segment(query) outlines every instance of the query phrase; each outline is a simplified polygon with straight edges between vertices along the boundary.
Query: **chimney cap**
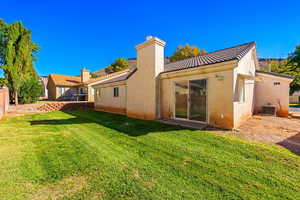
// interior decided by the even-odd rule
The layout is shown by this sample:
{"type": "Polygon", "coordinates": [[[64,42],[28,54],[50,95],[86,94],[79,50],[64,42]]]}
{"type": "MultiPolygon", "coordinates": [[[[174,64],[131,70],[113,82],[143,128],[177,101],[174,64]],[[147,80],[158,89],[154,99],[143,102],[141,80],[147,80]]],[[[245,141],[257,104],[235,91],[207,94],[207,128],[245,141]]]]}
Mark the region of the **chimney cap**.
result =
{"type": "Polygon", "coordinates": [[[148,45],[153,44],[157,44],[163,47],[165,46],[166,42],[156,37],[152,36],[147,36],[146,39],[147,40],[142,43],[135,46],[135,47],[137,50],[142,48],[148,45]]]}

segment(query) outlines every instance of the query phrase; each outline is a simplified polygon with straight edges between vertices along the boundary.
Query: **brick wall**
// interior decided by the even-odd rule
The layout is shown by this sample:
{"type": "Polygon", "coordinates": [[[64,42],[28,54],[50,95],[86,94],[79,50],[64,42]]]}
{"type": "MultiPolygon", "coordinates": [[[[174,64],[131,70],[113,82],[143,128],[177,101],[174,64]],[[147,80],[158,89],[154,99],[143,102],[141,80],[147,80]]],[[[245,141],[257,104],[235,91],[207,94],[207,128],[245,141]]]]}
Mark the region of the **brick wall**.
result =
{"type": "Polygon", "coordinates": [[[45,103],[38,108],[39,111],[45,112],[60,111],[58,110],[64,111],[71,110],[88,109],[94,109],[94,103],[92,102],[48,102],[50,103],[45,103]]]}
{"type": "Polygon", "coordinates": [[[9,103],[9,93],[8,88],[1,88],[0,91],[0,118],[5,114],[8,109],[9,103]]]}

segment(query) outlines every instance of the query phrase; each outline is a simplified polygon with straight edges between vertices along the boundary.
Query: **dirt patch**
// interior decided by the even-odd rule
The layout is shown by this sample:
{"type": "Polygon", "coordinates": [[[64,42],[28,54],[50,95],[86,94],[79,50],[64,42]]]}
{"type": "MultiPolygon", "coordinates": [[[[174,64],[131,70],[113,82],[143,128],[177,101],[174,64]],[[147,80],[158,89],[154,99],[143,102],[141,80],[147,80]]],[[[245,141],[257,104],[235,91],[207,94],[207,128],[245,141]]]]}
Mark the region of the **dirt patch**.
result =
{"type": "Polygon", "coordinates": [[[57,183],[47,185],[43,187],[34,194],[30,199],[38,200],[43,199],[47,199],[56,200],[60,199],[64,197],[70,196],[78,192],[84,188],[87,184],[86,178],[82,176],[72,176],[62,180],[57,183]]]}
{"type": "Polygon", "coordinates": [[[295,153],[300,154],[300,120],[292,118],[285,118],[270,116],[264,116],[256,115],[249,119],[241,126],[237,130],[231,131],[216,131],[221,132],[231,135],[237,136],[241,138],[252,142],[267,143],[271,143],[279,145],[286,148],[295,153]]]}
{"type": "Polygon", "coordinates": [[[150,181],[146,181],[141,183],[142,184],[144,188],[149,189],[157,183],[157,180],[156,180],[152,178],[150,181]]]}
{"type": "Polygon", "coordinates": [[[104,191],[103,193],[99,193],[95,195],[92,199],[94,200],[98,200],[103,199],[106,195],[106,194],[104,191]]]}

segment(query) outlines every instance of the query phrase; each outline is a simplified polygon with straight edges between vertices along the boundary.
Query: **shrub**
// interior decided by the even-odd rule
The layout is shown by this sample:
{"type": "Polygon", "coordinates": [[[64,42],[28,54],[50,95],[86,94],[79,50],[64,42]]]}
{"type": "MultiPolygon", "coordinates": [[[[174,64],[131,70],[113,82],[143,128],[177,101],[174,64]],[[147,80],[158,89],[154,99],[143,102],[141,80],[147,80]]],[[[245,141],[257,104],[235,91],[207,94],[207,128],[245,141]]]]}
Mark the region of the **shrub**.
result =
{"type": "Polygon", "coordinates": [[[32,103],[37,101],[38,97],[40,97],[42,94],[42,88],[41,84],[38,79],[34,78],[30,79],[28,79],[24,80],[22,85],[20,89],[19,95],[19,99],[21,103],[32,103]]]}

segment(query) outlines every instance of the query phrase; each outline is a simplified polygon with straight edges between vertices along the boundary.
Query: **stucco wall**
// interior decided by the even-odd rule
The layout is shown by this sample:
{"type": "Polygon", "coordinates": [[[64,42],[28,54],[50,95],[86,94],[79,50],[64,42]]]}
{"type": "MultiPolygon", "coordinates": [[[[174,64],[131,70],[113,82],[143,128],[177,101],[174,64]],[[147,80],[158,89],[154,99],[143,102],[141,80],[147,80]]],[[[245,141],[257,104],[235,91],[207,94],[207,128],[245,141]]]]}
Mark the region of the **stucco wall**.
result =
{"type": "Polygon", "coordinates": [[[128,94],[127,105],[127,115],[131,117],[143,119],[152,120],[157,118],[157,100],[159,87],[157,83],[158,83],[158,74],[163,70],[164,64],[164,44],[161,44],[155,40],[149,40],[137,46],[137,70],[127,81],[127,90],[128,94]]]}
{"type": "Polygon", "coordinates": [[[175,81],[184,80],[207,79],[207,112],[208,124],[218,127],[223,128],[233,128],[233,101],[232,103],[233,95],[233,70],[234,64],[232,63],[227,65],[219,65],[215,68],[219,70],[209,72],[209,70],[205,70],[200,68],[194,71],[186,72],[182,72],[172,73],[175,75],[168,77],[162,78],[161,83],[161,99],[160,104],[161,114],[161,118],[173,118],[174,116],[175,105],[174,84],[175,81]],[[223,69],[227,66],[232,69],[223,69]]]}
{"type": "Polygon", "coordinates": [[[126,86],[123,82],[122,84],[115,83],[113,84],[101,86],[96,86],[95,89],[99,90],[100,88],[100,98],[95,97],[95,109],[104,111],[118,113],[122,114],[126,114],[126,100],[127,96],[126,91],[126,86]],[[115,87],[119,87],[119,97],[114,97],[113,92],[113,91],[115,87]]]}
{"type": "Polygon", "coordinates": [[[233,87],[234,95],[234,128],[238,127],[250,117],[252,116],[254,108],[254,87],[255,83],[254,81],[256,66],[256,51],[254,47],[253,49],[246,54],[238,63],[238,67],[234,69],[234,78],[233,83],[234,83],[233,87]],[[239,79],[245,80],[244,81],[244,87],[245,101],[241,102],[238,101],[238,83],[239,79]]]}
{"type": "Polygon", "coordinates": [[[274,76],[267,75],[259,73],[257,73],[257,77],[261,80],[256,82],[255,87],[255,112],[257,113],[261,112],[262,106],[265,105],[269,104],[276,105],[277,109],[277,115],[280,116],[288,116],[289,104],[289,86],[291,79],[286,79],[274,76]],[[274,84],[275,82],[279,82],[281,84],[274,84]]]}

